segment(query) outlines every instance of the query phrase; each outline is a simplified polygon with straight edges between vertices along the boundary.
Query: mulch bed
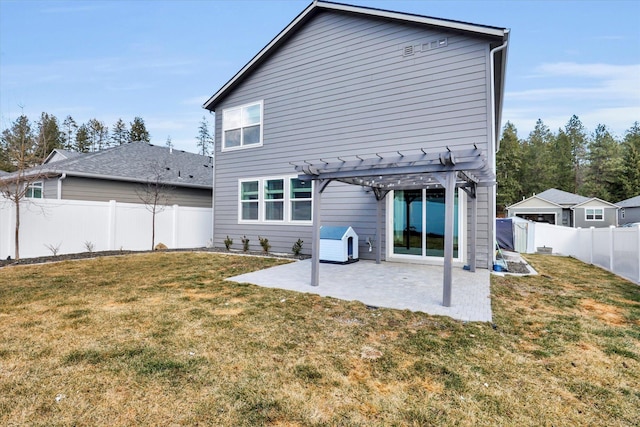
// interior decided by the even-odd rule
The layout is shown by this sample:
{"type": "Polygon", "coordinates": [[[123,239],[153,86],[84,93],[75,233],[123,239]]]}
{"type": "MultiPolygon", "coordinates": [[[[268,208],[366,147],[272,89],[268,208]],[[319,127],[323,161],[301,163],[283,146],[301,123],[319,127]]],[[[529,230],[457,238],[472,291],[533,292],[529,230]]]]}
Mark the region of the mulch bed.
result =
{"type": "MultiPolygon", "coordinates": [[[[28,265],[52,262],[57,262],[69,260],[77,260],[101,257],[110,256],[117,256],[133,254],[150,253],[155,251],[112,250],[114,251],[99,251],[57,255],[55,256],[46,256],[30,258],[22,258],[18,260],[10,259],[0,260],[0,268],[11,265],[28,265]]],[[[188,249],[170,249],[162,250],[162,252],[189,252],[193,251],[204,252],[211,252],[237,254],[242,254],[258,256],[265,256],[264,252],[256,251],[251,251],[245,252],[232,250],[228,251],[222,248],[190,248],[188,249]]],[[[305,255],[295,256],[291,254],[268,253],[268,256],[273,257],[292,259],[305,259],[310,257],[305,255]]]]}

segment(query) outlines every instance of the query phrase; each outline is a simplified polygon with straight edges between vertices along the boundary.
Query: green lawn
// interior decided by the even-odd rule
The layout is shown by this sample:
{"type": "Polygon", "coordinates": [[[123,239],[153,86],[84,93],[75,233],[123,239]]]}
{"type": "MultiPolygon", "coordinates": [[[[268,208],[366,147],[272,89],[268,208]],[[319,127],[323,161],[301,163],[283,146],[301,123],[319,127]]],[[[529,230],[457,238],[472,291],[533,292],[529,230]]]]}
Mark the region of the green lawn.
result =
{"type": "Polygon", "coordinates": [[[492,278],[494,323],[465,323],[447,318],[390,309],[371,310],[359,303],[227,282],[223,278],[286,262],[276,259],[180,252],[146,254],[0,269],[0,425],[151,425],[292,426],[555,425],[632,426],[640,420],[640,287],[601,270],[568,258],[535,256],[527,257],[540,276],[492,278]]]}

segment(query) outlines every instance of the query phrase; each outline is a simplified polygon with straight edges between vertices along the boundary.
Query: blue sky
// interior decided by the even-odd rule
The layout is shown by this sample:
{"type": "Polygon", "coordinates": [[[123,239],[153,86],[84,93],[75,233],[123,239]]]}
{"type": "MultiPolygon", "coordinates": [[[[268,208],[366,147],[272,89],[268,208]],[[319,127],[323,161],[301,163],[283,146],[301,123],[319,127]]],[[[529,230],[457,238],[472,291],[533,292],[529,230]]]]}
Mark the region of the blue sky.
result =
{"type": "MultiPolygon", "coordinates": [[[[202,103],[227,81],[309,4],[311,0],[269,1],[184,0],[74,1],[0,0],[0,129],[6,129],[23,111],[34,122],[43,111],[56,115],[62,121],[69,114],[80,124],[94,117],[111,127],[120,117],[128,123],[137,115],[143,118],[155,145],[164,145],[169,135],[176,148],[196,152],[196,137],[200,121],[205,115],[213,133],[213,116],[202,108],[202,103]]],[[[526,137],[539,117],[554,131],[564,126],[573,113],[578,115],[590,133],[600,123],[607,125],[614,134],[621,137],[634,121],[640,121],[640,0],[583,1],[439,1],[343,0],[344,3],[511,28],[503,124],[508,120],[516,125],[520,137],[526,137]]]]}

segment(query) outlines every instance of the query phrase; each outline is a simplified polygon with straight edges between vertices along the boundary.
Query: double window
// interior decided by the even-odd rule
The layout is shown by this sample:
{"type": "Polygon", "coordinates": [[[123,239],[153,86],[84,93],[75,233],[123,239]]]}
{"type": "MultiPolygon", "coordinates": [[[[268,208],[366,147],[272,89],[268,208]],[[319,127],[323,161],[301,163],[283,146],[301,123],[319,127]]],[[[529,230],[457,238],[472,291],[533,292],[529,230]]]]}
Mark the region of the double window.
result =
{"type": "Polygon", "coordinates": [[[268,177],[266,178],[247,179],[239,181],[239,222],[263,222],[286,223],[311,223],[312,201],[312,181],[300,181],[295,177],[268,177]]]}
{"type": "Polygon", "coordinates": [[[233,150],[258,146],[262,146],[263,114],[263,101],[253,103],[244,105],[223,110],[222,117],[223,134],[222,135],[222,151],[233,150]]]}
{"type": "Polygon", "coordinates": [[[30,198],[43,198],[43,183],[42,181],[38,181],[30,184],[25,193],[25,197],[30,198]]]}
{"type": "Polygon", "coordinates": [[[600,208],[590,208],[585,210],[585,217],[587,221],[600,221],[604,220],[604,209],[600,208]]]}

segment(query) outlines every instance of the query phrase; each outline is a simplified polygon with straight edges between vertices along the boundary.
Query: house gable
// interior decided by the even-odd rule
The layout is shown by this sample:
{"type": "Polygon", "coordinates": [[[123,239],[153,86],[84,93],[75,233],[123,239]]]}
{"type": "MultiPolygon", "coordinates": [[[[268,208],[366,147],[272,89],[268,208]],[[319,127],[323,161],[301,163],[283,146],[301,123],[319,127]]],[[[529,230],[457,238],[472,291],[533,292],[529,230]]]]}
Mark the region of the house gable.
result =
{"type": "Polygon", "coordinates": [[[541,208],[549,208],[556,209],[562,207],[557,204],[543,199],[538,196],[533,196],[529,198],[519,202],[507,207],[507,209],[534,208],[536,209],[541,208]]]}
{"type": "MultiPolygon", "coordinates": [[[[290,177],[295,171],[292,165],[315,159],[352,159],[364,154],[385,156],[421,152],[437,152],[476,149],[484,155],[491,151],[494,133],[492,107],[501,110],[499,95],[494,106],[490,96],[493,85],[501,86],[504,66],[496,67],[498,77],[492,81],[490,57],[499,62],[507,56],[503,50],[494,58],[489,52],[507,39],[508,30],[491,28],[492,33],[467,31],[452,25],[418,22],[416,17],[398,13],[405,19],[393,19],[383,13],[363,13],[360,8],[318,7],[326,2],[314,2],[312,12],[304,12],[206,103],[205,108],[215,112],[215,185],[214,192],[215,244],[220,246],[226,235],[267,235],[275,250],[288,250],[298,237],[308,242],[311,229],[297,224],[260,221],[250,224],[239,224],[239,207],[257,205],[267,208],[266,201],[242,203],[238,182],[249,179],[256,182],[290,177]],[[261,103],[263,114],[260,123],[262,135],[261,143],[239,149],[222,150],[225,112],[253,103],[261,103]]],[[[376,238],[376,197],[358,186],[332,182],[329,191],[322,195],[322,223],[328,225],[351,225],[360,236],[376,238]]],[[[479,245],[480,264],[488,265],[492,246],[492,189],[485,187],[478,190],[479,245]]],[[[378,236],[376,244],[385,245],[386,236],[378,236]]],[[[284,198],[285,210],[290,201],[284,198]]]]}

